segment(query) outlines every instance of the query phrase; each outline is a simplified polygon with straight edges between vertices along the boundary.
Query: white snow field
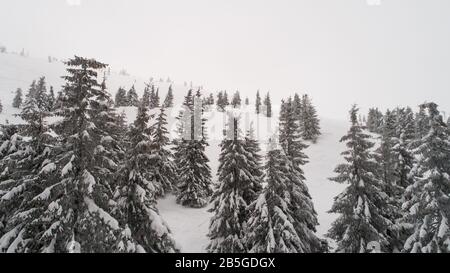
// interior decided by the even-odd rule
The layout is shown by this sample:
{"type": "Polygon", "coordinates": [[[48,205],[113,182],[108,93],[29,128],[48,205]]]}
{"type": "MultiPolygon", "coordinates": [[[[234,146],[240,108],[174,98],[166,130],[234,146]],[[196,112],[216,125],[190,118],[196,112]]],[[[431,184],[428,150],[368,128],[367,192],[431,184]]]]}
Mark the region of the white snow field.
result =
{"type": "MultiPolygon", "coordinates": [[[[307,184],[311,193],[320,224],[317,231],[318,236],[323,238],[336,216],[326,212],[331,209],[334,197],[340,193],[345,186],[329,181],[328,178],[334,176],[333,170],[342,160],[340,154],[346,147],[338,141],[345,134],[348,128],[348,122],[326,118],[321,118],[322,135],[316,144],[309,143],[309,147],[306,151],[310,161],[304,168],[307,184]]],[[[0,124],[9,123],[13,124],[22,122],[20,118],[15,116],[19,111],[11,107],[15,90],[20,87],[26,93],[31,82],[42,76],[46,77],[48,84],[54,86],[55,92],[59,91],[64,82],[61,76],[65,75],[65,66],[60,62],[49,63],[45,60],[21,57],[16,55],[6,54],[0,54],[0,99],[3,105],[3,111],[0,115],[0,124]]],[[[182,251],[192,253],[204,252],[208,242],[207,236],[211,214],[207,211],[209,207],[200,209],[185,208],[177,204],[173,195],[169,195],[158,202],[158,206],[161,214],[170,227],[182,251]]],[[[252,125],[256,131],[255,133],[260,142],[263,156],[267,147],[267,141],[277,129],[277,115],[279,111],[275,101],[273,107],[274,118],[268,119],[254,113],[253,101],[251,99],[251,105],[240,109],[243,131],[252,125]]],[[[220,150],[219,145],[222,138],[224,125],[226,121],[226,114],[212,109],[206,113],[209,143],[206,153],[210,160],[210,164],[215,184],[220,150]]],[[[156,81],[155,86],[159,87],[161,100],[165,98],[169,85],[173,86],[176,107],[167,111],[170,132],[174,135],[176,126],[176,118],[179,112],[179,107],[189,87],[176,82],[172,83],[156,81]]],[[[124,76],[112,71],[111,75],[107,77],[107,85],[113,96],[120,86],[128,90],[134,83],[139,95],[142,95],[145,79],[129,76],[124,76]]],[[[130,123],[134,121],[136,109],[132,107],[118,109],[125,112],[130,123]]],[[[204,95],[217,90],[206,90],[204,95]]],[[[248,94],[249,99],[253,98],[255,94],[248,94]]]]}

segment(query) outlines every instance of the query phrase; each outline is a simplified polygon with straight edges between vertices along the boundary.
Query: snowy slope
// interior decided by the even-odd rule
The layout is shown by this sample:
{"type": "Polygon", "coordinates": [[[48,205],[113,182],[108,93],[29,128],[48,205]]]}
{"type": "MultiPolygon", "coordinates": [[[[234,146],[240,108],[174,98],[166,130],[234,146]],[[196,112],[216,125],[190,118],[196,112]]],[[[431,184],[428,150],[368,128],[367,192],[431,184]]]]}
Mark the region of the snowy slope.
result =
{"type": "MultiPolygon", "coordinates": [[[[318,235],[322,237],[326,233],[336,216],[327,213],[333,204],[333,199],[344,187],[328,180],[329,177],[334,176],[333,171],[335,167],[341,160],[340,153],[345,149],[344,145],[339,143],[340,138],[346,133],[348,126],[346,122],[328,119],[323,119],[321,124],[323,134],[316,145],[311,144],[306,152],[310,159],[310,163],[305,166],[305,173],[309,187],[319,219],[318,235]]],[[[26,91],[33,80],[45,75],[48,84],[54,86],[56,92],[63,84],[61,76],[65,75],[65,66],[60,62],[49,63],[45,60],[21,57],[16,55],[0,54],[0,99],[3,105],[3,111],[0,115],[0,124],[4,124],[7,120],[11,123],[21,123],[20,118],[13,116],[19,112],[10,106],[13,99],[15,90],[19,87],[26,91]]],[[[208,241],[207,234],[211,215],[207,212],[208,208],[200,209],[184,208],[176,204],[174,196],[168,196],[159,202],[160,212],[171,228],[177,241],[184,252],[204,252],[208,241]]],[[[213,109],[206,113],[209,142],[206,153],[210,161],[214,182],[216,182],[216,174],[220,150],[219,145],[222,139],[223,129],[226,122],[226,115],[213,109]]],[[[268,140],[277,130],[277,114],[279,110],[275,104],[273,110],[275,117],[271,119],[256,115],[252,106],[240,109],[241,119],[244,124],[244,132],[252,123],[264,154],[268,140]]],[[[180,109],[179,105],[182,101],[189,88],[183,84],[162,82],[155,82],[156,86],[160,88],[160,95],[163,100],[171,83],[173,87],[176,106],[168,111],[169,132],[175,137],[176,119],[180,109]]],[[[131,76],[123,76],[113,71],[107,80],[108,87],[113,95],[121,85],[127,89],[135,84],[138,94],[142,95],[145,80],[131,76]]],[[[118,109],[125,112],[129,123],[134,122],[137,110],[132,107],[118,109]]]]}
{"type": "MultiPolygon", "coordinates": [[[[61,77],[66,75],[65,66],[62,62],[55,62],[49,63],[47,60],[21,56],[12,54],[0,54],[0,100],[3,106],[3,111],[0,115],[0,124],[4,124],[7,119],[11,123],[21,123],[20,119],[14,116],[18,111],[11,106],[17,88],[22,88],[25,94],[33,80],[37,80],[42,76],[46,77],[47,84],[54,87],[55,93],[59,91],[65,82],[61,77]]],[[[125,76],[111,69],[111,74],[107,76],[107,86],[113,96],[114,96],[119,87],[123,87],[127,90],[134,84],[139,95],[142,95],[146,83],[150,79],[144,79],[133,76],[125,76]]],[[[155,86],[160,89],[160,94],[161,100],[164,100],[170,85],[173,85],[174,99],[174,103],[181,103],[183,98],[189,87],[176,82],[166,82],[154,81],[155,86]]],[[[103,77],[103,72],[99,76],[103,77]]]]}

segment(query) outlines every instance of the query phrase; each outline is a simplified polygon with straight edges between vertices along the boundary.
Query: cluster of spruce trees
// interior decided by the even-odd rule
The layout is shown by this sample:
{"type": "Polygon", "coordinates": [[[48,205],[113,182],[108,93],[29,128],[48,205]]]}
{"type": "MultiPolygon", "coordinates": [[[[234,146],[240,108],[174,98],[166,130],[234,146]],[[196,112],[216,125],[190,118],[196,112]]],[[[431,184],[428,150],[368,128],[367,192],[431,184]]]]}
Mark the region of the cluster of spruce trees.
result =
{"type": "Polygon", "coordinates": [[[156,207],[156,199],[172,188],[174,183],[171,153],[167,147],[168,143],[164,106],[156,119],[148,114],[148,109],[141,100],[138,104],[138,116],[128,129],[123,115],[117,114],[105,82],[98,82],[98,73],[107,66],[92,59],[76,57],[67,62],[66,83],[57,100],[58,107],[50,106],[44,79],[32,84],[21,107],[21,117],[26,124],[19,126],[5,126],[1,133],[0,161],[0,252],[178,252],[177,248],[168,226],[161,218],[156,207]],[[49,124],[50,116],[55,116],[57,121],[49,124]]]}
{"type": "MultiPolygon", "coordinates": [[[[48,111],[53,111],[57,105],[57,100],[60,98],[56,98],[55,95],[54,90],[51,85],[48,91],[46,82],[45,77],[41,77],[38,81],[33,81],[30,87],[27,97],[31,94],[39,94],[38,96],[40,101],[38,102],[48,111]]],[[[15,96],[11,105],[15,108],[22,108],[24,101],[22,88],[18,88],[15,93],[15,96]]]]}
{"type": "Polygon", "coordinates": [[[155,84],[147,84],[144,90],[143,96],[140,100],[134,85],[127,91],[122,87],[120,87],[115,96],[115,107],[138,107],[142,101],[145,106],[151,109],[159,108],[161,106],[165,108],[169,108],[173,107],[173,101],[174,99],[172,86],[170,85],[165,99],[161,105],[159,92],[159,88],[155,88],[155,84]]]}
{"type": "MultiPolygon", "coordinates": [[[[98,73],[107,66],[92,59],[76,57],[67,62],[66,83],[56,99],[52,87],[49,91],[44,77],[32,83],[24,99],[19,89],[13,102],[25,124],[3,126],[0,137],[0,252],[179,252],[169,228],[156,209],[157,199],[171,192],[176,195],[178,204],[199,209],[212,202],[208,251],[214,253],[303,253],[328,251],[327,243],[316,236],[317,215],[305,181],[303,166],[309,162],[304,152],[306,140],[315,142],[320,134],[319,119],[308,95],[292,97],[282,101],[278,131],[271,139],[264,161],[253,128],[242,133],[239,118],[230,112],[219,158],[218,181],[213,186],[209,160],[205,153],[208,142],[204,114],[207,107],[214,104],[214,96],[202,97],[201,91],[188,90],[178,120],[178,137],[171,142],[168,136],[166,108],[173,106],[172,86],[163,104],[159,100],[159,91],[150,83],[140,100],[133,86],[128,92],[120,88],[114,102],[108,92],[105,78],[98,82],[98,73]],[[135,106],[139,109],[134,123],[128,126],[124,114],[118,114],[116,107],[135,106]],[[151,115],[148,110],[158,108],[157,114],[151,115]]],[[[342,153],[345,162],[336,167],[337,176],[330,180],[349,185],[337,198],[330,212],[340,214],[327,235],[337,242],[337,252],[368,252],[372,246],[379,245],[382,252],[449,252],[450,242],[449,218],[450,214],[450,119],[445,123],[435,103],[424,103],[416,114],[409,108],[397,108],[382,114],[378,109],[371,109],[365,126],[359,117],[356,105],[350,110],[351,124],[349,132],[342,139],[348,149],[342,153]],[[379,145],[375,146],[373,138],[366,130],[379,134],[379,145]]],[[[224,111],[229,104],[236,109],[242,104],[238,91],[229,103],[227,92],[219,92],[216,102],[218,109],[224,111]]],[[[256,98],[256,112],[272,117],[270,95],[266,96],[263,105],[258,91],[256,98]]]]}
{"type": "Polygon", "coordinates": [[[385,115],[376,109],[371,109],[367,121],[367,127],[358,121],[358,110],[355,105],[351,111],[351,127],[347,135],[342,138],[349,149],[342,153],[346,162],[338,166],[335,171],[338,175],[330,180],[348,185],[344,192],[337,196],[331,212],[340,214],[338,219],[333,224],[328,236],[337,241],[337,251],[351,253],[373,251],[372,246],[376,251],[389,252],[414,252],[431,253],[450,252],[450,232],[449,228],[450,206],[450,133],[449,122],[445,123],[435,103],[421,104],[419,113],[414,113],[410,107],[386,111],[385,115]],[[374,151],[374,142],[371,136],[366,133],[366,128],[380,134],[380,143],[374,151]]]}
{"type": "Polygon", "coordinates": [[[211,220],[209,233],[210,243],[207,250],[213,253],[299,253],[322,252],[326,250],[326,244],[315,235],[316,227],[318,223],[317,216],[305,180],[302,168],[307,162],[307,157],[304,153],[306,146],[303,142],[301,135],[300,122],[294,113],[297,109],[293,99],[288,99],[281,107],[279,132],[273,137],[263,166],[258,142],[254,137],[252,128],[244,134],[240,131],[239,118],[229,113],[227,133],[221,144],[221,152],[219,160],[218,181],[212,200],[212,208],[213,216],[211,220]]]}
{"type": "MultiPolygon", "coordinates": [[[[290,99],[283,104],[280,120],[279,142],[274,136],[263,173],[259,144],[251,129],[243,137],[239,130],[239,119],[231,117],[227,137],[222,143],[217,187],[213,189],[211,172],[205,152],[208,143],[204,117],[205,107],[214,103],[214,96],[202,98],[200,90],[194,95],[192,89],[186,94],[178,124],[179,137],[171,142],[168,137],[165,109],[173,105],[173,95],[171,86],[164,104],[160,107],[158,90],[148,84],[140,100],[133,86],[128,93],[122,88],[117,92],[114,103],[108,92],[105,78],[98,82],[98,73],[107,66],[91,59],[77,57],[67,62],[66,84],[55,100],[52,87],[48,92],[44,77],[32,84],[22,102],[22,90],[18,90],[14,103],[21,111],[20,115],[25,125],[9,125],[2,128],[0,154],[0,252],[178,252],[169,228],[161,218],[156,207],[156,200],[169,192],[176,194],[178,204],[195,208],[203,207],[212,202],[214,215],[211,221],[209,252],[317,252],[322,250],[322,242],[314,235],[317,219],[301,167],[307,162],[302,139],[300,101],[290,99]],[[124,114],[118,114],[115,107],[137,105],[138,113],[133,125],[127,126],[124,114]],[[158,115],[149,115],[149,109],[161,107],[158,115]],[[51,116],[56,117],[56,122],[48,123],[51,116]],[[174,155],[168,146],[173,145],[174,155]],[[265,242],[269,235],[272,241],[265,242]]],[[[237,91],[232,100],[233,108],[242,104],[237,91]]],[[[270,105],[270,99],[267,95],[266,105],[270,105]]]]}

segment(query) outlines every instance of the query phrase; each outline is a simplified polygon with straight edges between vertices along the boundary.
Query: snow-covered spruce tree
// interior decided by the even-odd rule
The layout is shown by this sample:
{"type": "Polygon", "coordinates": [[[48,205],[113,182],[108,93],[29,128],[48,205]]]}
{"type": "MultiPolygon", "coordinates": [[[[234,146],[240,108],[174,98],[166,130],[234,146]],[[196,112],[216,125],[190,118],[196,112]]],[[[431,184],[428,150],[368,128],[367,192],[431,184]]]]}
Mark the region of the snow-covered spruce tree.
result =
{"type": "MultiPolygon", "coordinates": [[[[406,212],[402,209],[402,205],[406,200],[405,189],[414,182],[413,168],[414,158],[412,153],[411,144],[415,134],[414,127],[414,115],[411,108],[407,107],[408,108],[397,108],[395,111],[396,115],[396,119],[394,127],[396,136],[389,142],[394,144],[391,151],[394,166],[385,168],[394,170],[392,176],[395,182],[393,185],[388,184],[393,191],[388,191],[395,194],[391,198],[391,203],[396,210],[390,213],[390,219],[395,221],[395,225],[389,228],[388,232],[390,245],[389,250],[393,252],[397,252],[401,251],[406,240],[409,236],[411,226],[403,223],[402,219],[406,212]]],[[[383,133],[382,138],[385,138],[386,133],[383,133]]],[[[381,166],[385,166],[387,163],[381,163],[381,166]]]]}
{"type": "Polygon", "coordinates": [[[290,97],[287,102],[282,101],[282,102],[279,120],[279,141],[281,146],[286,154],[298,169],[303,176],[300,166],[308,163],[307,157],[303,152],[304,149],[308,148],[308,146],[302,142],[300,128],[297,122],[293,106],[293,102],[290,97]]]}
{"type": "MultiPolygon", "coordinates": [[[[194,108],[194,98],[192,89],[190,89],[186,95],[183,102],[182,107],[182,109],[177,117],[178,122],[177,125],[177,129],[178,139],[174,139],[174,143],[176,146],[179,140],[180,142],[183,137],[185,133],[185,126],[191,124],[187,124],[185,118],[191,114],[193,112],[194,108]]],[[[178,156],[174,157],[178,159],[178,156]]]]}
{"type": "Polygon", "coordinates": [[[56,96],[54,108],[54,112],[59,112],[57,111],[61,109],[61,108],[64,95],[62,90],[61,90],[57,92],[57,96],[56,96]]]}
{"type": "Polygon", "coordinates": [[[48,126],[46,122],[46,118],[50,116],[51,107],[50,107],[45,85],[45,78],[41,78],[35,90],[33,83],[25,97],[20,117],[27,122],[27,126],[25,128],[24,134],[31,137],[32,146],[35,151],[39,154],[43,151],[44,146],[40,143],[44,141],[42,139],[49,130],[48,126]]]}
{"type": "Polygon", "coordinates": [[[48,111],[52,112],[53,111],[54,111],[56,100],[56,99],[53,86],[50,86],[50,88],[49,92],[47,96],[48,101],[47,106],[48,104],[48,111]]]}
{"type": "MultiPolygon", "coordinates": [[[[403,233],[401,227],[395,224],[402,217],[401,210],[403,191],[404,191],[400,185],[401,173],[405,171],[401,168],[407,168],[407,159],[400,154],[400,139],[396,137],[397,127],[397,111],[393,111],[387,110],[385,114],[382,129],[380,146],[375,150],[374,158],[377,163],[378,167],[376,174],[379,180],[382,181],[383,190],[386,195],[389,206],[382,212],[385,217],[390,220],[393,224],[388,226],[387,229],[386,235],[388,242],[386,249],[387,252],[400,252],[404,243],[402,237],[403,233]]],[[[403,155],[407,156],[407,152],[403,155]]]]}
{"type": "Polygon", "coordinates": [[[38,107],[42,107],[48,111],[52,111],[53,106],[55,101],[51,99],[49,94],[47,90],[47,86],[46,82],[45,77],[41,77],[38,81],[37,83],[35,93],[36,91],[35,97],[37,101],[38,107]]]}
{"type": "Polygon", "coordinates": [[[374,155],[374,159],[375,158],[379,165],[379,178],[384,182],[387,192],[390,197],[395,197],[395,187],[397,183],[395,175],[395,171],[397,160],[398,159],[394,153],[393,147],[397,144],[396,131],[396,118],[393,111],[387,110],[384,116],[384,120],[382,128],[381,137],[381,142],[374,155]]]}
{"type": "Polygon", "coordinates": [[[121,213],[120,219],[125,225],[125,237],[130,241],[127,243],[121,242],[119,245],[119,251],[132,252],[167,253],[178,252],[175,242],[168,226],[161,217],[156,207],[156,192],[154,167],[158,156],[152,152],[152,131],[149,125],[150,117],[148,113],[148,109],[142,102],[138,109],[137,117],[130,129],[129,137],[131,146],[127,153],[126,168],[123,172],[123,178],[120,182],[118,203],[121,213]]]}
{"type": "Polygon", "coordinates": [[[120,87],[117,92],[115,96],[115,107],[124,107],[129,106],[127,99],[127,93],[125,89],[121,87],[120,87]]]}
{"type": "Polygon", "coordinates": [[[163,106],[165,108],[172,108],[174,104],[173,99],[174,101],[173,89],[172,85],[170,85],[168,91],[168,92],[164,101],[163,106]]]}
{"type": "Polygon", "coordinates": [[[156,89],[154,85],[152,85],[150,96],[150,109],[153,109],[159,107],[160,103],[159,93],[159,89],[156,89]]]}
{"type": "MultiPolygon", "coordinates": [[[[397,163],[395,169],[395,174],[397,181],[397,186],[399,186],[403,192],[412,182],[411,172],[413,167],[414,158],[412,153],[411,144],[413,142],[415,134],[414,127],[414,115],[412,109],[408,107],[404,109],[399,109],[396,124],[395,126],[396,130],[397,140],[394,147],[393,146],[393,151],[397,158],[397,163]]],[[[402,192],[402,202],[404,201],[404,197],[402,192]]]]}
{"type": "Polygon", "coordinates": [[[237,90],[233,96],[231,103],[231,104],[233,107],[234,108],[239,108],[241,105],[241,100],[239,90],[238,92],[237,90]]]}
{"type": "Polygon", "coordinates": [[[1,100],[0,101],[0,113],[4,112],[3,111],[3,106],[1,100]]]}
{"type": "Polygon", "coordinates": [[[196,208],[204,207],[207,203],[212,193],[211,182],[211,171],[208,164],[209,160],[205,153],[206,146],[208,145],[205,136],[204,120],[202,117],[203,111],[200,98],[196,96],[193,98],[188,94],[185,101],[185,110],[182,117],[179,121],[180,125],[179,128],[180,138],[175,141],[175,163],[177,168],[178,180],[177,190],[178,189],[177,201],[180,205],[196,208]],[[193,111],[190,110],[189,106],[191,99],[195,100],[192,106],[193,111]]]}
{"type": "Polygon", "coordinates": [[[212,106],[210,105],[214,105],[215,102],[214,95],[211,93],[207,99],[207,105],[212,106]]]}
{"type": "Polygon", "coordinates": [[[23,100],[23,93],[21,88],[18,88],[15,93],[15,96],[13,100],[12,106],[15,108],[20,108],[22,104],[23,100]]]}
{"type": "Polygon", "coordinates": [[[153,124],[151,150],[153,155],[157,156],[154,161],[153,170],[153,182],[160,185],[159,190],[156,194],[157,198],[163,196],[168,192],[171,192],[174,188],[177,181],[177,174],[176,167],[173,161],[173,155],[169,147],[170,143],[168,135],[167,125],[168,125],[164,107],[162,107],[154,125],[153,124]]]}
{"type": "MultiPolygon", "coordinates": [[[[248,193],[257,193],[261,191],[263,186],[259,183],[262,179],[263,174],[262,169],[262,160],[261,151],[258,140],[256,139],[253,126],[251,125],[249,130],[247,132],[245,138],[245,142],[244,146],[248,154],[248,165],[250,172],[255,179],[256,183],[255,182],[251,188],[254,190],[250,191],[248,193]]],[[[252,194],[248,195],[245,195],[244,198],[248,204],[257,198],[252,194]]]]}
{"type": "Polygon", "coordinates": [[[291,170],[291,163],[289,159],[281,149],[277,147],[276,141],[272,139],[268,150],[265,168],[265,176],[264,181],[267,185],[256,201],[251,204],[248,210],[250,215],[246,232],[245,240],[250,247],[249,251],[255,253],[301,253],[310,251],[310,247],[307,242],[303,242],[297,233],[293,213],[288,202],[290,193],[290,181],[289,174],[291,170]]]}
{"type": "Polygon", "coordinates": [[[76,56],[66,63],[68,76],[63,77],[67,83],[64,90],[64,95],[61,108],[58,115],[62,117],[59,133],[62,139],[62,151],[55,160],[55,164],[43,167],[49,177],[43,181],[42,193],[37,200],[43,209],[38,218],[33,221],[32,236],[33,243],[32,251],[39,252],[110,252],[117,251],[116,247],[121,231],[118,221],[111,214],[113,204],[111,183],[102,174],[105,170],[103,163],[99,156],[104,157],[106,161],[112,160],[108,155],[108,146],[101,146],[102,141],[109,136],[102,134],[98,127],[99,123],[105,122],[94,113],[98,113],[94,102],[101,94],[106,92],[97,81],[97,71],[107,66],[92,59],[87,59],[76,56]]]}
{"type": "Polygon", "coordinates": [[[204,107],[205,105],[205,109],[211,109],[211,106],[213,106],[215,102],[214,100],[214,96],[211,92],[208,96],[203,98],[202,101],[204,107]]]}
{"type": "Polygon", "coordinates": [[[255,104],[256,114],[260,114],[261,112],[261,99],[259,90],[258,89],[256,96],[255,104]]]}
{"type": "Polygon", "coordinates": [[[250,153],[246,150],[246,144],[240,134],[238,118],[229,113],[227,135],[221,144],[221,153],[219,158],[218,183],[212,198],[213,208],[209,211],[214,213],[210,223],[210,227],[208,236],[211,240],[207,250],[212,253],[243,253],[247,252],[247,245],[244,239],[245,235],[246,223],[248,219],[248,213],[246,209],[250,203],[254,201],[258,193],[254,192],[256,184],[260,184],[259,177],[254,177],[252,173],[254,167],[248,163],[252,163],[253,159],[249,157],[250,153]]]}
{"type": "Polygon", "coordinates": [[[136,91],[135,86],[133,85],[128,92],[126,97],[127,99],[128,106],[135,106],[135,107],[139,106],[139,100],[138,95],[136,91]]]}
{"type": "Polygon", "coordinates": [[[22,192],[21,183],[22,173],[19,173],[19,162],[28,155],[26,153],[26,143],[18,132],[18,127],[14,125],[2,125],[0,133],[0,252],[5,252],[9,247],[11,240],[7,237],[3,238],[6,232],[10,232],[11,228],[10,220],[21,204],[21,200],[20,200],[14,196],[22,192]]]}
{"type": "Polygon", "coordinates": [[[118,113],[114,107],[114,103],[107,89],[106,82],[106,78],[104,78],[100,86],[100,90],[95,90],[95,96],[91,104],[91,108],[92,116],[96,118],[92,121],[95,125],[94,131],[96,135],[97,141],[94,153],[96,163],[95,170],[95,178],[110,186],[113,191],[115,187],[115,181],[120,165],[124,161],[125,153],[124,136],[126,132],[124,116],[118,113]]]}
{"type": "Polygon", "coordinates": [[[370,108],[369,111],[366,123],[367,128],[369,132],[378,133],[380,133],[382,129],[383,120],[383,116],[382,112],[377,109],[379,108],[370,108]]]}
{"type": "Polygon", "coordinates": [[[201,102],[205,101],[202,99],[202,92],[201,88],[199,88],[196,93],[195,96],[201,99],[200,102],[201,102]]]}
{"type": "Polygon", "coordinates": [[[229,99],[227,91],[224,91],[223,98],[223,106],[224,108],[230,105],[229,99]]]}
{"type": "Polygon", "coordinates": [[[267,117],[271,118],[272,116],[272,106],[270,97],[270,93],[267,93],[267,94],[264,100],[264,104],[266,117],[267,117]]]}
{"type": "Polygon", "coordinates": [[[298,95],[300,94],[295,93],[294,98],[292,101],[292,105],[295,116],[298,121],[299,124],[301,124],[302,118],[302,104],[301,97],[298,95]]]}
{"type": "Polygon", "coordinates": [[[9,166],[13,172],[9,174],[10,181],[3,190],[5,194],[0,198],[0,206],[8,208],[9,218],[6,226],[7,234],[0,238],[0,251],[11,252],[34,252],[36,243],[35,233],[37,228],[34,223],[41,215],[44,210],[41,201],[47,190],[45,186],[47,182],[48,174],[54,171],[56,166],[52,160],[56,157],[55,147],[59,147],[53,131],[47,126],[46,119],[50,114],[46,104],[43,104],[40,96],[45,95],[41,92],[34,92],[34,90],[30,89],[23,106],[21,117],[26,123],[23,128],[22,133],[31,140],[22,143],[22,149],[12,154],[7,158],[8,162],[14,164],[9,166]]]}
{"type": "Polygon", "coordinates": [[[415,138],[417,139],[421,139],[426,135],[427,135],[430,129],[430,122],[429,117],[426,112],[426,106],[427,105],[423,104],[419,107],[420,109],[418,113],[416,113],[415,122],[415,138]]]}
{"type": "Polygon", "coordinates": [[[307,147],[301,140],[299,127],[294,114],[293,103],[290,97],[287,102],[283,102],[281,107],[279,127],[279,141],[280,145],[290,162],[289,171],[286,175],[289,179],[287,186],[290,193],[287,202],[292,213],[294,223],[294,227],[298,235],[301,239],[303,252],[317,252],[321,251],[321,242],[315,235],[316,227],[318,224],[317,215],[308,188],[305,183],[304,173],[301,167],[307,163],[307,157],[303,151],[307,147]]]}
{"type": "Polygon", "coordinates": [[[145,107],[150,107],[151,95],[150,91],[150,87],[151,86],[147,85],[146,86],[144,89],[144,91],[141,101],[145,107]]]}
{"type": "Polygon", "coordinates": [[[391,221],[383,216],[388,206],[388,198],[383,189],[383,184],[375,175],[377,167],[370,150],[374,145],[369,139],[369,135],[365,134],[362,126],[357,121],[358,108],[354,105],[350,111],[351,119],[351,127],[347,135],[342,138],[340,142],[345,142],[348,149],[342,153],[346,162],[337,166],[335,172],[339,175],[329,180],[349,185],[343,192],[336,197],[330,213],[336,213],[341,214],[333,224],[327,236],[337,241],[337,252],[356,253],[361,253],[366,252],[367,246],[370,242],[378,242],[384,251],[387,244],[386,231],[391,221]]]}
{"type": "Polygon", "coordinates": [[[413,226],[413,232],[407,240],[404,247],[404,252],[439,253],[450,253],[450,232],[449,227],[450,209],[450,131],[444,122],[435,103],[426,103],[420,107],[427,113],[427,118],[429,121],[429,131],[424,137],[416,141],[414,153],[417,159],[414,183],[407,188],[406,192],[407,200],[402,207],[409,213],[405,216],[405,221],[413,226]]]}
{"type": "Polygon", "coordinates": [[[409,107],[405,107],[407,108],[398,108],[395,110],[396,114],[396,138],[400,138],[403,133],[406,140],[413,140],[415,136],[415,125],[414,114],[413,110],[409,107]]]}
{"type": "Polygon", "coordinates": [[[217,94],[216,107],[217,105],[217,110],[221,112],[225,111],[224,110],[223,99],[223,92],[221,91],[217,94]]]}
{"type": "Polygon", "coordinates": [[[50,103],[48,98],[47,88],[46,84],[45,77],[41,77],[37,82],[33,81],[30,87],[26,96],[26,99],[32,98],[33,99],[33,103],[36,104],[37,109],[46,109],[47,112],[50,108],[50,103]]]}
{"type": "Polygon", "coordinates": [[[314,143],[316,142],[318,137],[321,135],[320,128],[320,121],[317,116],[317,112],[308,95],[304,94],[301,103],[302,103],[301,110],[302,110],[300,123],[300,127],[303,139],[312,141],[314,143]]]}

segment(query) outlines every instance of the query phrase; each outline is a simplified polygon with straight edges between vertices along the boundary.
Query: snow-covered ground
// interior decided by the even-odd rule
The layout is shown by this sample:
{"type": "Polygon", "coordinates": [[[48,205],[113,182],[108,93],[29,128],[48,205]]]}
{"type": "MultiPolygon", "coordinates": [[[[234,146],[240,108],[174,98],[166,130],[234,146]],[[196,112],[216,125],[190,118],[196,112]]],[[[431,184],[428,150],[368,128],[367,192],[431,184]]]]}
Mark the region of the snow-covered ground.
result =
{"type": "MultiPolygon", "coordinates": [[[[13,115],[19,113],[11,105],[17,88],[21,88],[25,95],[33,80],[37,80],[41,77],[44,76],[48,85],[53,86],[56,94],[60,90],[64,83],[62,76],[66,76],[65,66],[61,61],[49,63],[47,60],[29,57],[22,57],[18,55],[0,53],[0,100],[3,106],[3,110],[0,114],[0,124],[5,124],[6,120],[11,123],[21,123],[20,119],[13,115]]],[[[139,95],[141,96],[145,87],[145,84],[149,82],[151,74],[148,79],[144,79],[130,75],[126,76],[121,74],[114,70],[110,70],[111,73],[106,75],[107,79],[107,87],[113,96],[121,86],[127,90],[134,84],[139,95]]],[[[164,100],[170,85],[173,85],[174,97],[174,103],[181,103],[189,87],[182,83],[156,80],[152,83],[159,89],[161,100],[164,100]]],[[[99,77],[103,77],[105,73],[99,73],[99,77]]],[[[107,70],[102,72],[108,72],[107,70]]]]}
{"type": "MultiPolygon", "coordinates": [[[[319,219],[318,235],[322,237],[326,233],[336,216],[328,213],[331,208],[334,197],[343,190],[344,186],[327,180],[334,175],[333,170],[337,164],[341,162],[340,154],[345,148],[344,144],[339,143],[340,138],[345,134],[348,128],[348,123],[344,121],[322,118],[321,125],[323,134],[317,144],[311,144],[306,152],[310,159],[308,164],[304,168],[307,181],[319,219]]],[[[8,123],[21,123],[20,118],[14,115],[20,113],[11,106],[15,90],[19,87],[26,92],[32,81],[45,75],[48,84],[54,86],[56,93],[63,84],[61,76],[65,75],[65,66],[59,62],[49,63],[45,60],[21,57],[16,55],[0,54],[0,99],[3,105],[3,111],[0,115],[0,124],[8,123]]],[[[198,209],[185,208],[176,204],[174,196],[169,195],[164,199],[160,200],[158,205],[161,214],[170,227],[178,243],[184,252],[204,252],[208,241],[207,235],[211,214],[207,212],[208,208],[198,209]]],[[[252,123],[261,145],[263,155],[267,147],[267,141],[277,130],[277,114],[279,110],[275,102],[273,111],[275,116],[271,119],[255,114],[252,100],[251,105],[240,109],[242,122],[246,130],[252,123]]],[[[214,182],[216,182],[216,175],[220,150],[219,145],[222,138],[224,125],[226,121],[226,114],[212,110],[206,113],[209,142],[206,152],[210,162],[214,182]]],[[[172,83],[176,107],[169,109],[168,113],[169,132],[174,133],[176,126],[176,118],[179,112],[179,106],[189,88],[183,84],[157,81],[155,85],[160,88],[161,101],[165,96],[168,88],[172,83]]],[[[129,89],[134,83],[139,94],[142,95],[145,80],[131,76],[123,76],[113,71],[106,81],[109,89],[113,95],[120,86],[129,89]]],[[[125,112],[130,123],[134,121],[136,114],[136,109],[132,107],[118,109],[125,112]]]]}

